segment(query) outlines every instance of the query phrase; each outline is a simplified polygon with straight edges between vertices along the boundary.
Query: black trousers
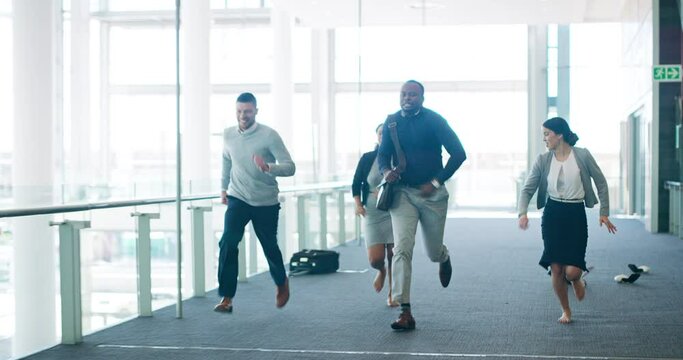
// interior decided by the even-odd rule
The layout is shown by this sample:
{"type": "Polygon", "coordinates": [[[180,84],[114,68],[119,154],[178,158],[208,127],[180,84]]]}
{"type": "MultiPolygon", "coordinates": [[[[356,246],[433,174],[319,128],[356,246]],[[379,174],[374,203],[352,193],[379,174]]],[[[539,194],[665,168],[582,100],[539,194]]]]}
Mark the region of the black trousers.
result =
{"type": "Polygon", "coordinates": [[[282,255],[277,242],[277,230],[280,205],[264,206],[252,206],[239,199],[228,196],[228,207],[225,214],[224,231],[219,244],[220,249],[219,254],[218,279],[219,285],[218,292],[219,296],[233,298],[236,292],[238,273],[238,246],[243,236],[247,223],[251,220],[269,266],[271,276],[277,286],[285,284],[286,274],[282,255]]]}

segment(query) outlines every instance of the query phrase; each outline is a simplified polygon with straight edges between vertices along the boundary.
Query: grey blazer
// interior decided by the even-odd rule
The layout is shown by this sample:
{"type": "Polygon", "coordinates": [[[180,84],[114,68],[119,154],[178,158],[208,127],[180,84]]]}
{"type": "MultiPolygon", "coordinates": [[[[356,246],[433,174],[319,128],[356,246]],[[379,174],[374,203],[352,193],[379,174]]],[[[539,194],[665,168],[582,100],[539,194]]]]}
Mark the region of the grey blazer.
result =
{"type": "MultiPolygon", "coordinates": [[[[586,148],[572,147],[580,172],[581,181],[585,192],[584,202],[586,207],[592,208],[598,201],[591,185],[591,177],[595,183],[598,193],[600,208],[600,216],[609,216],[609,199],[608,188],[606,180],[595,160],[586,148]]],[[[521,192],[518,202],[518,217],[526,214],[531,199],[534,193],[538,190],[537,203],[537,208],[540,209],[544,207],[548,198],[547,191],[547,179],[549,172],[552,158],[554,153],[550,151],[538,156],[521,192]]]]}

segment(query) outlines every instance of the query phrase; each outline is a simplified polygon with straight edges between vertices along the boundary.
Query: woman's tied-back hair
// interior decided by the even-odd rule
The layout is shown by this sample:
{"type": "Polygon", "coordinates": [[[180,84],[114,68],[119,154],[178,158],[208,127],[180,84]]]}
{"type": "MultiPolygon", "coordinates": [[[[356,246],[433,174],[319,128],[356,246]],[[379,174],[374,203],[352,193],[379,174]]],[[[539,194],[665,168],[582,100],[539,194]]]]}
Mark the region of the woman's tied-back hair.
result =
{"type": "Polygon", "coordinates": [[[236,102],[245,103],[252,103],[256,108],[257,106],[257,101],[255,97],[252,93],[248,92],[246,92],[239,95],[236,102]]]}
{"type": "Polygon", "coordinates": [[[574,146],[579,139],[578,135],[572,132],[566,120],[560,117],[555,117],[545,121],[542,126],[546,128],[557,134],[561,134],[565,142],[572,146],[574,146]]]}

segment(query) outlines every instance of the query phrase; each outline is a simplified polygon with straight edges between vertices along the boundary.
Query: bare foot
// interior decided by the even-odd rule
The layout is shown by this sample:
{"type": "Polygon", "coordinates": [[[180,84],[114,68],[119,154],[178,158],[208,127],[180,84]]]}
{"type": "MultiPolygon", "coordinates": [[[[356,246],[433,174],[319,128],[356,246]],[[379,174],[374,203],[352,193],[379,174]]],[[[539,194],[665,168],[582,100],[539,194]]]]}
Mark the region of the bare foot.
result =
{"type": "Polygon", "coordinates": [[[573,280],[572,284],[574,291],[576,297],[578,301],[582,301],[584,299],[585,295],[585,282],[583,279],[579,279],[574,281],[573,280]]]}
{"type": "Polygon", "coordinates": [[[567,310],[565,311],[563,311],[562,315],[558,320],[558,322],[563,324],[567,324],[571,323],[571,311],[567,310]]]}
{"type": "Polygon", "coordinates": [[[378,271],[378,274],[377,274],[373,283],[373,288],[374,286],[375,291],[379,293],[383,288],[385,280],[386,275],[386,271],[383,267],[383,269],[378,271]]]}

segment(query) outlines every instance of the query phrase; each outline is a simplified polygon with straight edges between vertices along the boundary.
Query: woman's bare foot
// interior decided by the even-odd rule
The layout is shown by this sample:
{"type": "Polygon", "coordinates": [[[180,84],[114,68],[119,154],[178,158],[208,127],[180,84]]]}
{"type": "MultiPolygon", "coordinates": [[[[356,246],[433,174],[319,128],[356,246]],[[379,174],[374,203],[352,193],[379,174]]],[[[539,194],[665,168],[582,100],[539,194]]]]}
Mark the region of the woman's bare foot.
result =
{"type": "Polygon", "coordinates": [[[582,278],[579,279],[574,281],[573,280],[572,284],[574,291],[576,297],[578,301],[582,301],[584,299],[585,295],[585,280],[582,278]]]}
{"type": "Polygon", "coordinates": [[[563,324],[567,324],[571,323],[571,311],[567,310],[563,311],[562,315],[558,320],[558,322],[563,324]]]}
{"type": "Polygon", "coordinates": [[[380,270],[379,269],[378,274],[377,274],[373,283],[373,286],[376,292],[380,292],[383,288],[385,280],[386,274],[386,269],[384,268],[380,270]]]}

